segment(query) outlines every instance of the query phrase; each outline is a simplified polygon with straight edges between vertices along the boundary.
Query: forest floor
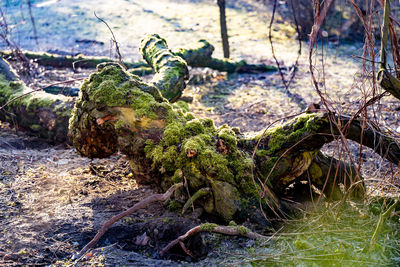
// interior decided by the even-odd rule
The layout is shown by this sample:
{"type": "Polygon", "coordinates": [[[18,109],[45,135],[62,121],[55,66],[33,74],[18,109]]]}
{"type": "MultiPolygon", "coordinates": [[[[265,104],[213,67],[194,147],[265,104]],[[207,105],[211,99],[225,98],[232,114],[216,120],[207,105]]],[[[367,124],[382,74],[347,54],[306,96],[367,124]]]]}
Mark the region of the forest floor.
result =
{"type": "MultiPolygon", "coordinates": [[[[105,220],[122,211],[155,192],[152,188],[137,185],[124,157],[118,154],[106,159],[91,160],[80,156],[67,144],[52,145],[11,128],[6,123],[0,123],[0,266],[24,265],[75,264],[69,258],[85,245],[95,234],[105,220]]],[[[389,265],[400,258],[398,236],[393,219],[380,242],[383,250],[365,255],[363,248],[371,235],[379,215],[353,202],[340,217],[335,211],[337,207],[321,213],[315,212],[314,205],[310,205],[307,213],[273,235],[269,244],[236,237],[225,238],[219,235],[205,235],[199,248],[200,261],[192,264],[190,257],[175,253],[161,260],[158,250],[170,240],[203,221],[199,210],[183,217],[169,212],[161,202],[138,212],[115,224],[99,243],[99,248],[78,262],[79,266],[101,265],[112,266],[238,265],[289,264],[344,266],[354,264],[358,266],[389,265]],[[140,242],[148,236],[151,242],[140,242]]],[[[72,54],[115,56],[107,27],[94,16],[93,12],[108,22],[119,42],[124,61],[139,60],[138,46],[145,33],[158,33],[167,40],[170,48],[184,47],[200,39],[207,39],[216,47],[215,56],[221,57],[218,10],[213,0],[118,0],[113,2],[96,0],[74,1],[33,1],[32,12],[37,29],[38,46],[35,41],[26,7],[8,2],[3,7],[9,25],[17,25],[12,31],[12,38],[21,49],[72,54]]],[[[183,95],[192,98],[190,108],[196,115],[213,119],[217,125],[227,124],[240,127],[243,132],[260,131],[275,121],[302,112],[302,107],[290,96],[292,92],[301,95],[307,104],[319,102],[319,98],[312,86],[309,73],[307,44],[303,43],[303,51],[289,94],[283,85],[278,72],[255,74],[228,74],[206,69],[191,69],[190,81],[183,95]]],[[[362,106],[363,94],[371,94],[371,90],[363,91],[362,61],[356,57],[362,55],[362,44],[357,43],[337,45],[326,41],[323,52],[320,48],[314,57],[318,80],[338,113],[350,114],[362,106]]],[[[230,1],[227,13],[232,59],[244,59],[248,62],[273,64],[271,48],[267,40],[271,7],[266,7],[255,1],[230,1]]],[[[397,175],[386,175],[391,165],[367,149],[360,154],[358,146],[350,142],[351,156],[358,165],[362,161],[362,176],[368,181],[370,195],[382,193],[382,186],[375,181],[388,181],[397,186],[397,175]]],[[[295,63],[298,47],[293,28],[278,17],[273,32],[275,51],[286,77],[290,77],[290,67],[295,63]]],[[[392,112],[400,106],[393,97],[387,96],[370,111],[382,128],[396,136],[400,136],[399,115],[392,112]]],[[[36,74],[29,82],[29,87],[36,88],[58,81],[87,77],[92,70],[57,69],[37,67],[36,74]]],[[[324,151],[338,157],[336,143],[324,147],[324,151]]],[[[397,194],[398,189],[385,187],[397,194]]]]}

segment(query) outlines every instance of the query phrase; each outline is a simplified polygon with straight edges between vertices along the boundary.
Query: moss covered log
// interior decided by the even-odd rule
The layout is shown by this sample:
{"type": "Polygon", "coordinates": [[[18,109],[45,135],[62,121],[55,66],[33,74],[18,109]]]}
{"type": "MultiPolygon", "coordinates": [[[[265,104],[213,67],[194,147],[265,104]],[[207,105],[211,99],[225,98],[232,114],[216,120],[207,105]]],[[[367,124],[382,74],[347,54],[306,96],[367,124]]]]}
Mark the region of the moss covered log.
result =
{"type": "Polygon", "coordinates": [[[206,40],[203,39],[185,48],[179,49],[173,52],[180,56],[187,62],[189,66],[196,67],[206,67],[220,71],[231,73],[237,72],[240,73],[252,73],[273,71],[277,71],[277,68],[274,66],[263,64],[248,64],[245,60],[239,61],[235,61],[228,59],[217,59],[212,56],[214,51],[214,46],[206,40]]]}
{"type": "Polygon", "coordinates": [[[25,130],[35,135],[46,139],[52,142],[62,142],[67,141],[68,121],[73,105],[73,100],[62,95],[54,95],[40,91],[35,92],[26,86],[11,69],[8,63],[4,59],[0,58],[0,107],[3,107],[0,111],[0,120],[7,122],[19,129],[25,130]]]}
{"type": "MultiPolygon", "coordinates": [[[[24,51],[23,53],[28,59],[32,60],[40,65],[45,66],[49,66],[57,68],[92,68],[96,68],[97,65],[102,63],[113,62],[113,60],[109,58],[105,57],[88,57],[80,54],[75,56],[65,56],[44,52],[40,52],[24,51]]],[[[130,62],[124,63],[127,68],[135,69],[149,66],[143,61],[138,62],[130,62]]],[[[2,51],[0,53],[2,57],[13,57],[13,53],[10,51],[2,51]]]]}
{"type": "MultiPolygon", "coordinates": [[[[258,205],[260,199],[265,206],[274,209],[279,208],[279,198],[284,195],[289,186],[303,180],[308,180],[318,188],[324,191],[328,197],[336,198],[341,194],[338,184],[343,183],[348,186],[361,179],[352,168],[343,163],[322,155],[319,151],[325,143],[332,142],[340,133],[331,127],[332,114],[322,113],[304,114],[270,130],[265,135],[245,136],[237,129],[227,126],[215,127],[212,120],[204,118],[196,118],[181,101],[171,105],[167,98],[176,100],[175,93],[171,96],[167,88],[178,88],[181,92],[185,85],[182,81],[186,76],[187,71],[186,66],[169,51],[164,40],[157,35],[146,36],[141,45],[144,58],[157,70],[164,69],[154,83],[147,84],[115,64],[100,66],[97,73],[93,73],[88,80],[83,83],[80,97],[76,104],[70,122],[70,135],[74,145],[81,154],[90,157],[106,157],[119,150],[127,156],[138,183],[157,185],[160,189],[165,190],[173,184],[186,181],[190,195],[197,198],[194,205],[200,205],[206,212],[228,221],[239,216],[248,216],[249,207],[258,205]],[[254,158],[254,178],[251,171],[253,162],[252,157],[253,148],[261,137],[261,141],[254,158]],[[332,162],[336,172],[332,172],[330,166],[332,162]]],[[[369,126],[361,132],[361,122],[344,117],[334,117],[343,125],[349,123],[346,132],[348,138],[359,141],[363,132],[363,144],[372,147],[376,152],[394,162],[399,163],[399,145],[369,126]]],[[[181,202],[182,207],[189,198],[185,188],[175,194],[175,201],[181,202]]],[[[360,182],[354,194],[359,195],[363,193],[363,186],[360,182]]]]}
{"type": "MultiPolygon", "coordinates": [[[[175,51],[174,53],[184,59],[190,67],[206,67],[224,72],[232,73],[236,72],[241,73],[258,73],[272,71],[277,71],[277,67],[264,64],[248,64],[245,60],[235,61],[227,59],[220,59],[212,57],[214,46],[205,40],[199,40],[198,42],[188,46],[187,48],[182,48],[175,51]]],[[[104,57],[88,57],[83,55],[71,56],[63,56],[49,53],[25,51],[24,54],[27,58],[32,60],[43,66],[49,66],[59,68],[79,68],[96,68],[97,65],[101,63],[113,62],[112,59],[104,57]]],[[[140,61],[136,62],[124,62],[125,65],[131,73],[141,76],[153,73],[153,69],[150,64],[149,64],[144,61],[140,61]]],[[[13,57],[13,54],[9,50],[0,52],[3,57],[13,57]]]]}

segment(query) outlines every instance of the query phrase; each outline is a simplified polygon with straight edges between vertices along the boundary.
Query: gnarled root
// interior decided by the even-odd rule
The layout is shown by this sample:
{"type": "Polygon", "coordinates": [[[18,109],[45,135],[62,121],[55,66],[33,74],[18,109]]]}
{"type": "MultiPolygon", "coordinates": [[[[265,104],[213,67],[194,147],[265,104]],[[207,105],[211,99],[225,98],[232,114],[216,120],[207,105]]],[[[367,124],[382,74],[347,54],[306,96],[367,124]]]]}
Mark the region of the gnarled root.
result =
{"type": "Polygon", "coordinates": [[[180,183],[174,185],[167,190],[164,194],[154,194],[139,202],[129,209],[114,216],[104,223],[101,228],[95,236],[88,244],[83,247],[79,253],[73,256],[74,259],[78,259],[82,257],[85,253],[95,245],[105,233],[114,223],[138,210],[146,207],[150,204],[154,202],[158,202],[168,200],[175,190],[184,184],[180,183]]]}
{"type": "Polygon", "coordinates": [[[189,256],[194,257],[192,253],[185,247],[184,241],[188,238],[198,233],[205,232],[214,233],[218,233],[226,235],[237,236],[242,236],[247,237],[251,239],[262,239],[267,237],[251,231],[247,227],[241,226],[221,226],[216,224],[210,223],[205,223],[195,227],[191,229],[183,235],[179,236],[178,238],[172,241],[160,251],[161,256],[166,253],[166,252],[179,243],[182,248],[189,256]]]}

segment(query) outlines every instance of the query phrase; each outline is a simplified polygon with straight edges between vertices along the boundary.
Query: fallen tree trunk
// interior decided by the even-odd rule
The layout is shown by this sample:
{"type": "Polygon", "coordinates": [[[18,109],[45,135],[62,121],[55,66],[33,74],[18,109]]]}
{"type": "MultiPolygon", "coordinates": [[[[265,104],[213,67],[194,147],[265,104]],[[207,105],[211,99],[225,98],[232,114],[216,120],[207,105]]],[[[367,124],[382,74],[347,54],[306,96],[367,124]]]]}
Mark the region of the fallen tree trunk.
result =
{"type": "Polygon", "coordinates": [[[56,143],[67,141],[68,121],[74,102],[71,98],[66,97],[62,95],[55,95],[40,91],[35,91],[27,87],[12,70],[6,61],[0,58],[0,120],[6,122],[10,123],[17,128],[30,132],[40,137],[56,143]]]}
{"type": "MultiPolygon", "coordinates": [[[[345,117],[322,112],[301,115],[286,123],[268,131],[264,135],[246,136],[227,126],[215,127],[211,119],[198,119],[180,104],[170,104],[169,100],[176,101],[185,86],[183,81],[187,75],[187,68],[178,57],[167,48],[165,40],[156,35],[145,37],[141,45],[141,52],[146,60],[157,72],[153,81],[149,84],[142,82],[139,77],[131,75],[115,64],[101,66],[82,86],[81,95],[76,103],[70,123],[70,134],[73,144],[82,155],[89,157],[106,157],[119,150],[127,156],[138,182],[156,185],[164,191],[175,183],[186,182],[189,195],[195,195],[200,190],[208,192],[196,198],[196,205],[200,205],[207,213],[215,215],[226,221],[239,217],[248,217],[247,208],[261,202],[276,213],[280,205],[279,199],[288,187],[306,176],[310,182],[325,192],[329,196],[336,197],[340,192],[338,184],[343,182],[349,188],[356,181],[355,195],[363,194],[363,185],[355,170],[343,163],[322,155],[319,151],[323,145],[342,135],[359,143],[363,136],[363,144],[372,148],[379,154],[397,164],[400,158],[400,147],[395,141],[385,136],[369,126],[362,131],[361,122],[345,117]],[[260,138],[260,142],[254,157],[254,175],[252,175],[252,151],[260,138]],[[340,131],[331,125],[331,119],[337,120],[339,125],[346,125],[340,131]],[[336,164],[334,173],[330,167],[332,162],[336,164]]],[[[186,191],[182,189],[175,194],[175,199],[183,204],[188,198],[186,191]]]]}
{"type": "MultiPolygon", "coordinates": [[[[280,199],[289,186],[307,179],[330,198],[338,198],[342,193],[337,184],[344,183],[348,187],[361,179],[354,169],[341,162],[323,155],[319,151],[322,146],[342,134],[358,143],[362,139],[364,145],[369,146],[382,156],[397,164],[400,160],[400,148],[397,142],[370,126],[362,130],[362,122],[346,117],[321,112],[301,115],[286,123],[268,131],[265,135],[247,136],[227,126],[216,128],[211,120],[195,118],[182,103],[170,104],[180,98],[188,74],[187,65],[180,57],[168,50],[165,40],[156,35],[147,37],[142,43],[141,51],[148,64],[157,72],[151,83],[144,83],[139,77],[129,74],[116,64],[99,64],[97,73],[92,74],[83,84],[70,121],[70,135],[73,143],[81,154],[90,157],[106,157],[119,150],[127,155],[138,182],[156,185],[164,190],[176,183],[187,181],[190,196],[186,196],[186,190],[176,193],[176,200],[183,205],[190,198],[210,213],[227,221],[235,217],[246,216],[247,208],[261,201],[276,212],[280,205],[280,199]],[[345,127],[340,131],[331,125],[331,119],[337,120],[337,124],[345,127]],[[252,151],[260,139],[253,161],[252,151]],[[251,171],[254,163],[254,176],[251,171]]],[[[29,90],[10,69],[6,61],[1,61],[2,80],[0,90],[0,104],[7,107],[2,109],[0,118],[55,142],[65,140],[66,125],[72,101],[67,98],[29,90]]],[[[363,194],[362,182],[358,184],[354,195],[363,194]]]]}
{"type": "MultiPolygon", "coordinates": [[[[227,59],[219,59],[212,57],[212,55],[215,47],[205,40],[200,40],[191,47],[179,49],[174,52],[184,59],[190,67],[208,67],[220,71],[231,73],[237,72],[240,73],[256,73],[272,71],[276,71],[278,69],[274,66],[263,64],[249,64],[245,61],[234,61],[227,59]]],[[[104,57],[89,57],[81,55],[73,56],[63,56],[49,53],[25,51],[24,54],[27,58],[32,60],[43,66],[49,66],[59,68],[95,68],[98,64],[110,62],[114,62],[112,59],[104,57]]],[[[132,74],[140,75],[144,75],[153,73],[153,69],[145,61],[140,61],[136,62],[123,62],[132,74]]],[[[12,53],[8,51],[1,52],[3,57],[13,57],[12,53]]]]}
{"type": "MultiPolygon", "coordinates": [[[[22,53],[26,56],[25,57],[43,66],[49,66],[57,68],[95,68],[99,64],[107,62],[113,62],[113,60],[109,58],[105,57],[88,57],[83,55],[69,56],[63,56],[55,54],[44,52],[38,52],[26,51],[22,53]]],[[[139,62],[129,63],[124,63],[127,68],[132,68],[149,67],[143,60],[139,62]]],[[[1,53],[2,57],[13,57],[12,51],[2,51],[1,53]]]]}

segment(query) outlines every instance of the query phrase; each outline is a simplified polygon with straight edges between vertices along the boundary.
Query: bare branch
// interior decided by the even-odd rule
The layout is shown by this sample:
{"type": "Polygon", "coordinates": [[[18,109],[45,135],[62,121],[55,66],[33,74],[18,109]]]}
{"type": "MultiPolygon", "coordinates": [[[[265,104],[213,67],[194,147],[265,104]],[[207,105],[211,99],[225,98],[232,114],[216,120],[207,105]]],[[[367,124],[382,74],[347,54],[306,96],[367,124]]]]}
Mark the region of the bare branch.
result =
{"type": "Polygon", "coordinates": [[[118,57],[118,63],[126,69],[127,69],[122,59],[122,58],[119,47],[118,43],[114,34],[111,28],[106,21],[99,17],[98,17],[96,13],[94,12],[95,17],[106,25],[112,35],[112,40],[115,45],[116,48],[116,52],[118,57]]]}

